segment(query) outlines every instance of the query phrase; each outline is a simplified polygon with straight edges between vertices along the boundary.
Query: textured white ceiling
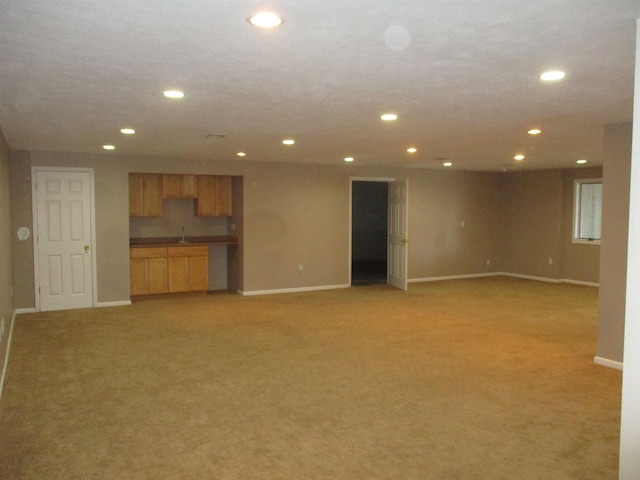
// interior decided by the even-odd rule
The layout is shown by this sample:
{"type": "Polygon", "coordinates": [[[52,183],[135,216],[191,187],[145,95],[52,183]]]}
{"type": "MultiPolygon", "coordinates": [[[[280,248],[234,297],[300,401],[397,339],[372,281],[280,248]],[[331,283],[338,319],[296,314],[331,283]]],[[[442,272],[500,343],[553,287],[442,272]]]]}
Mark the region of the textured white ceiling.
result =
{"type": "Polygon", "coordinates": [[[448,157],[458,169],[488,170],[575,167],[577,158],[587,158],[590,166],[602,164],[602,126],[632,119],[636,18],[640,18],[640,0],[374,0],[273,0],[269,1],[199,0],[0,0],[0,127],[12,149],[97,153],[106,142],[116,144],[118,154],[230,160],[241,150],[248,154],[244,161],[273,161],[341,164],[344,156],[354,156],[357,164],[441,168],[439,158],[448,157]],[[245,18],[267,6],[286,18],[277,30],[263,31],[249,25],[245,18]],[[567,71],[566,80],[546,85],[537,76],[551,67],[567,71]],[[161,93],[168,88],[184,89],[186,97],[178,102],[165,99],[161,93]],[[394,124],[381,123],[379,115],[389,110],[400,115],[394,124]],[[127,138],[118,132],[124,126],[135,128],[138,134],[127,138]],[[543,134],[534,138],[525,133],[530,127],[542,128],[543,134]],[[297,139],[294,147],[283,147],[280,140],[289,137],[297,139]],[[512,156],[521,152],[528,157],[518,166],[512,156]],[[206,139],[207,134],[224,134],[224,139],[206,139]],[[419,149],[413,156],[404,151],[411,145],[419,149]]]}

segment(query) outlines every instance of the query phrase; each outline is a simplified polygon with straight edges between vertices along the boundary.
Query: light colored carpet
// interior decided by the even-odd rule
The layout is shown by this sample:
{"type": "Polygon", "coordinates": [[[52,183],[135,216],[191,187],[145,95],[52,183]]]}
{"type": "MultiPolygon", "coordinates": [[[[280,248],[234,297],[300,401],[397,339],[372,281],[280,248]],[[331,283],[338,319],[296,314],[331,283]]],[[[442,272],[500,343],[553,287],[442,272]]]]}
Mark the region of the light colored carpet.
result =
{"type": "Polygon", "coordinates": [[[0,479],[261,479],[360,479],[615,480],[617,475],[621,372],[592,364],[596,343],[598,289],[572,285],[558,285],[507,278],[487,278],[411,285],[407,293],[383,285],[332,291],[253,297],[224,294],[147,300],[125,307],[20,315],[16,322],[8,373],[0,413],[0,479]]]}

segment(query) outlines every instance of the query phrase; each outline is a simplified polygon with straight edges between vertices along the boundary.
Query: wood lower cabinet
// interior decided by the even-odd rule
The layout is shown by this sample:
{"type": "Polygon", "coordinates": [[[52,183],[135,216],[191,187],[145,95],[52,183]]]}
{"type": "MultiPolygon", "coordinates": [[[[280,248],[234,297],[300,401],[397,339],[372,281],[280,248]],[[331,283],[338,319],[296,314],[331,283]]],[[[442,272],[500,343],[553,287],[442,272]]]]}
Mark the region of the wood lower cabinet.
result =
{"type": "Polygon", "coordinates": [[[163,247],[150,247],[148,248],[134,248],[130,249],[130,285],[131,295],[140,295],[168,293],[167,260],[167,248],[163,247]]]}
{"type": "Polygon", "coordinates": [[[196,246],[156,247],[139,247],[130,249],[130,286],[131,296],[180,292],[208,291],[208,246],[196,246]]]}
{"type": "Polygon", "coordinates": [[[208,246],[185,246],[183,247],[168,247],[167,251],[168,263],[168,280],[169,292],[206,291],[208,288],[208,246]]]}

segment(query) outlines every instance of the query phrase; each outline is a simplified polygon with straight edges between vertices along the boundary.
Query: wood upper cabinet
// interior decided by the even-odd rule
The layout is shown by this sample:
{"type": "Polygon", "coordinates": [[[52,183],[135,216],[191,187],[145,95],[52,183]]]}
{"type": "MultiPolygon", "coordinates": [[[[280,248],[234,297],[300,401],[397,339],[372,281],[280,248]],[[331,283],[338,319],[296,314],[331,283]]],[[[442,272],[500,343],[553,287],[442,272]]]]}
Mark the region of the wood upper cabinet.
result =
{"type": "Polygon", "coordinates": [[[129,212],[131,217],[139,217],[143,216],[152,217],[158,217],[162,216],[162,175],[155,174],[129,173],[129,212]]]}
{"type": "Polygon", "coordinates": [[[164,293],[168,292],[167,269],[167,248],[163,247],[149,247],[147,248],[134,248],[130,249],[130,285],[131,295],[140,295],[164,293]]]}
{"type": "Polygon", "coordinates": [[[162,176],[163,186],[162,190],[164,199],[175,199],[180,198],[180,175],[176,174],[163,174],[162,176]]]}
{"type": "Polygon", "coordinates": [[[208,290],[208,246],[189,246],[185,247],[167,247],[168,267],[168,286],[169,292],[205,291],[208,290]]]}
{"type": "Polygon", "coordinates": [[[163,199],[195,199],[195,215],[200,216],[230,216],[232,212],[232,177],[223,175],[199,175],[165,174],[129,173],[129,205],[130,217],[161,217],[163,213],[163,199]]]}
{"type": "Polygon", "coordinates": [[[199,216],[214,216],[215,187],[214,176],[206,175],[198,175],[198,198],[195,204],[195,213],[199,216]]]}
{"type": "Polygon", "coordinates": [[[231,176],[211,175],[200,175],[197,177],[198,189],[198,195],[195,207],[197,216],[230,216],[232,213],[232,202],[231,198],[232,190],[231,176]]]}
{"type": "Polygon", "coordinates": [[[198,198],[198,188],[197,175],[180,175],[181,198],[198,198]]]}
{"type": "Polygon", "coordinates": [[[163,198],[168,199],[197,198],[198,191],[197,188],[197,175],[162,174],[163,188],[163,198]]]}

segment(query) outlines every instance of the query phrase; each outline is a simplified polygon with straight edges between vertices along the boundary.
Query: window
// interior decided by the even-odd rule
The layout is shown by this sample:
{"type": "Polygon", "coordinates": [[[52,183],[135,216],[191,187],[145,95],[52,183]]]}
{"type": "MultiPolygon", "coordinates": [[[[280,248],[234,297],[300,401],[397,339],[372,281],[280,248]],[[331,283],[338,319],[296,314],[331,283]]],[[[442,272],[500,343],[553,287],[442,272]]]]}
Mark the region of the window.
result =
{"type": "Polygon", "coordinates": [[[574,220],[573,243],[595,244],[599,246],[601,237],[602,186],[602,179],[586,179],[575,181],[574,214],[574,220]]]}

